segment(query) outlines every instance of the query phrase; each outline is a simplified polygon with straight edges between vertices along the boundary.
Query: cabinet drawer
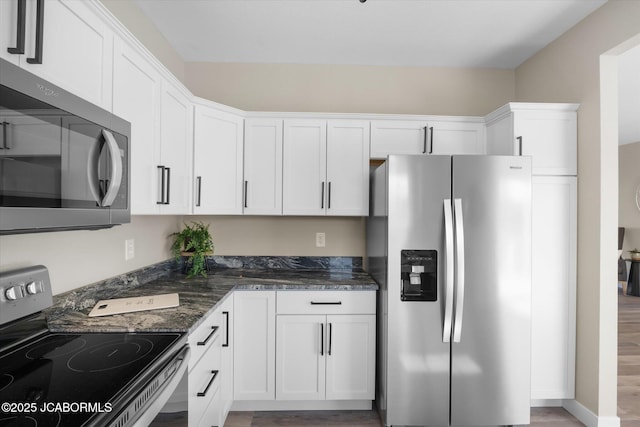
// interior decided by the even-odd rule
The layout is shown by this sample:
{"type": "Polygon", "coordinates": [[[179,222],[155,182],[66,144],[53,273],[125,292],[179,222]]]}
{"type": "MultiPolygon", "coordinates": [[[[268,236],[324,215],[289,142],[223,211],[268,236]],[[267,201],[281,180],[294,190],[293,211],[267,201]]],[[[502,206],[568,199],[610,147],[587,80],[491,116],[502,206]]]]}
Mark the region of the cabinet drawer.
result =
{"type": "Polygon", "coordinates": [[[204,354],[210,351],[214,345],[218,347],[217,351],[218,353],[221,343],[221,336],[223,335],[221,319],[220,313],[217,311],[206,318],[205,321],[193,332],[189,334],[188,341],[191,351],[191,366],[195,365],[204,354]]]}
{"type": "Polygon", "coordinates": [[[211,364],[205,360],[200,361],[189,374],[188,383],[189,396],[188,411],[189,425],[198,425],[219,392],[220,388],[220,373],[217,369],[213,369],[211,364]]]}
{"type": "Polygon", "coordinates": [[[277,291],[277,314],[375,314],[376,300],[376,295],[375,291],[277,291]]]}

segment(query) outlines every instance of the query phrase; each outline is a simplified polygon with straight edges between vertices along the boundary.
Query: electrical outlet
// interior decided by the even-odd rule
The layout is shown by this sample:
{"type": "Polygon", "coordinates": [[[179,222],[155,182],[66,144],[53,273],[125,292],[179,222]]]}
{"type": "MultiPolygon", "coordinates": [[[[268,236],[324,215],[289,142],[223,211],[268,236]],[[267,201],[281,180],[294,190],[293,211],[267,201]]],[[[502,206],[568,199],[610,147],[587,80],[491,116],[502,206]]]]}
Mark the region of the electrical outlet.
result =
{"type": "Polygon", "coordinates": [[[133,259],[135,256],[135,243],[134,239],[129,239],[125,240],[125,260],[127,261],[133,259]]]}
{"type": "Polygon", "coordinates": [[[325,233],[323,232],[320,232],[316,233],[316,247],[325,247],[326,242],[325,239],[325,233]]]}

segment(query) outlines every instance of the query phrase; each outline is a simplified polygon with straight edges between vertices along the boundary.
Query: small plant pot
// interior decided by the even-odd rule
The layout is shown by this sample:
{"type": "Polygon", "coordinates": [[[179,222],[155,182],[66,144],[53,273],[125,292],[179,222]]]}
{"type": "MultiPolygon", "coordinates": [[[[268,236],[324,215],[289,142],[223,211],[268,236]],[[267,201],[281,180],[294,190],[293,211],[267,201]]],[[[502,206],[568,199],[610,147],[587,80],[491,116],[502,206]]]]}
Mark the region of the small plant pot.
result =
{"type": "Polygon", "coordinates": [[[630,255],[632,261],[640,261],[640,253],[636,252],[631,252],[630,255]]]}

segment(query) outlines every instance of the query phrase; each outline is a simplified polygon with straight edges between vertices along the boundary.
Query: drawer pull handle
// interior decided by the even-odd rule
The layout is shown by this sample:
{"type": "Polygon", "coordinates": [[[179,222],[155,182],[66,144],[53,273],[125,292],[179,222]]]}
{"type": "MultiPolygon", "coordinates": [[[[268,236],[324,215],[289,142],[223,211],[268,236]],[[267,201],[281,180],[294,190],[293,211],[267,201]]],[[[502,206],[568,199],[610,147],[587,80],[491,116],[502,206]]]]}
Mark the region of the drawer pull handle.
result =
{"type": "Polygon", "coordinates": [[[215,380],[217,376],[219,371],[217,370],[211,370],[210,373],[213,374],[207,385],[203,391],[202,392],[198,392],[197,395],[199,397],[205,397],[209,389],[215,380]]]}
{"type": "Polygon", "coordinates": [[[310,304],[313,305],[342,305],[342,301],[324,302],[311,301],[310,304]]]}
{"type": "Polygon", "coordinates": [[[212,329],[208,336],[202,341],[198,341],[197,344],[199,346],[203,346],[207,344],[207,343],[213,335],[217,332],[218,328],[218,326],[212,326],[211,329],[212,329]]]}

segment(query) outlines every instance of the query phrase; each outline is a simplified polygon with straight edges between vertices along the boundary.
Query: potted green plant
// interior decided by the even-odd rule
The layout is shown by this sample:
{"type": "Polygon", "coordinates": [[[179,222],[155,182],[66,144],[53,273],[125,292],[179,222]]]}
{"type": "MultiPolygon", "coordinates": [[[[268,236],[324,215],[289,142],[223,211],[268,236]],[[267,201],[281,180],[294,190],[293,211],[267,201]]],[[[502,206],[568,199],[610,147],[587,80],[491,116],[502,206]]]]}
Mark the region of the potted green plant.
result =
{"type": "Polygon", "coordinates": [[[206,277],[207,273],[205,256],[213,254],[214,245],[209,230],[209,226],[201,222],[193,222],[192,220],[191,224],[184,223],[184,227],[181,231],[172,233],[170,236],[175,237],[171,248],[172,252],[177,262],[181,261],[182,257],[189,257],[185,262],[187,277],[191,278],[198,275],[206,277]]]}
{"type": "Polygon", "coordinates": [[[640,250],[639,250],[636,248],[633,249],[629,251],[630,255],[632,261],[640,261],[640,250]]]}

